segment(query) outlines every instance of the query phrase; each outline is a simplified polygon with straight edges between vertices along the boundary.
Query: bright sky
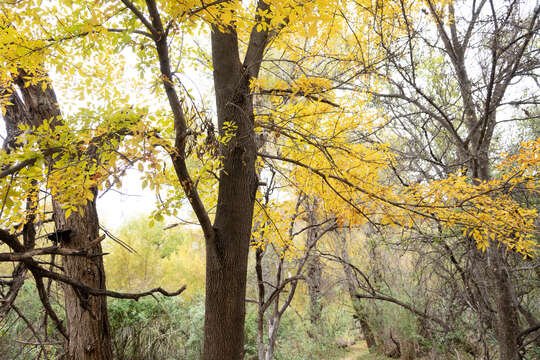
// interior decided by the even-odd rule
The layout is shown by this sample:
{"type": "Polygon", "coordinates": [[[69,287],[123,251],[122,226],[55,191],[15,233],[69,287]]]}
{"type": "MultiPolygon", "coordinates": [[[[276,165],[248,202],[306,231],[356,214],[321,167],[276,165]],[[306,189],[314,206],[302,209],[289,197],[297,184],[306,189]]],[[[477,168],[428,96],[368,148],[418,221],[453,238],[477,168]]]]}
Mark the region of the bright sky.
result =
{"type": "Polygon", "coordinates": [[[107,229],[115,230],[119,228],[123,223],[132,218],[142,215],[149,215],[156,207],[156,199],[152,192],[147,190],[143,191],[139,180],[141,176],[139,172],[135,170],[128,170],[126,175],[122,181],[122,185],[120,190],[112,189],[105,193],[98,195],[97,207],[100,221],[107,229]]]}

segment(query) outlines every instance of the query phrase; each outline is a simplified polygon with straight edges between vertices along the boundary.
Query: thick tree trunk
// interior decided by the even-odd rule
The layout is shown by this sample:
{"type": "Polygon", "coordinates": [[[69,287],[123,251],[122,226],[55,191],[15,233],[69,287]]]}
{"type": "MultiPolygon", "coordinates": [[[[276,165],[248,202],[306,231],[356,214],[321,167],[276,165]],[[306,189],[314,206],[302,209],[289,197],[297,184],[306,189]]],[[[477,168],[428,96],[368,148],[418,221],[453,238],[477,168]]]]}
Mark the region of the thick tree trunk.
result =
{"type": "MultiPolygon", "coordinates": [[[[100,360],[113,359],[110,331],[107,308],[107,298],[103,296],[91,296],[68,285],[64,286],[66,322],[69,339],[66,349],[66,360],[100,360]]],[[[88,244],[99,237],[99,224],[95,201],[88,202],[82,209],[85,214],[73,213],[66,219],[63,212],[55,202],[54,206],[55,222],[57,229],[72,230],[69,239],[59,239],[62,247],[74,249],[86,248],[88,244]]],[[[105,274],[102,256],[102,249],[100,243],[89,251],[89,257],[63,256],[63,265],[65,274],[71,278],[79,281],[90,287],[97,289],[106,289],[105,274]]]]}
{"type": "MultiPolygon", "coordinates": [[[[175,137],[175,148],[171,156],[179,181],[201,225],[206,241],[206,291],[203,359],[226,359],[234,360],[243,358],[246,280],[254,201],[258,182],[255,170],[255,162],[257,155],[255,141],[253,101],[249,85],[251,79],[258,76],[265,46],[268,42],[268,30],[258,31],[255,26],[252,31],[243,65],[239,59],[238,39],[234,25],[212,26],[211,41],[219,135],[232,135],[232,139],[226,144],[222,144],[220,151],[223,158],[223,169],[220,173],[218,197],[215,219],[212,225],[205,207],[198,194],[195,183],[190,177],[186,162],[186,141],[190,133],[183,111],[183,107],[174,85],[168,50],[168,31],[164,27],[157,4],[154,0],[145,0],[150,17],[146,18],[131,2],[123,1],[126,5],[150,32],[155,44],[164,88],[174,117],[175,137]]],[[[261,13],[270,9],[264,1],[259,1],[256,19],[261,20],[261,13]]]]}
{"type": "Polygon", "coordinates": [[[206,260],[206,303],[204,359],[242,359],[244,354],[244,335],[245,299],[248,257],[255,195],[258,181],[255,170],[256,149],[255,140],[253,107],[249,87],[249,76],[239,61],[237,39],[235,33],[223,33],[216,29],[212,33],[212,50],[214,62],[214,78],[219,128],[222,136],[224,132],[223,124],[228,123],[235,127],[234,136],[221,150],[223,157],[223,170],[220,174],[218,200],[214,225],[214,239],[207,239],[206,260]]]}
{"type": "MultiPolygon", "coordinates": [[[[65,348],[66,360],[104,360],[113,358],[106,301],[106,297],[98,297],[90,296],[67,285],[64,288],[65,305],[68,339],[65,348]]],[[[87,248],[89,243],[97,238],[99,234],[99,224],[94,196],[94,201],[88,202],[82,209],[84,213],[73,213],[67,220],[58,202],[53,201],[54,219],[57,230],[71,230],[71,235],[67,238],[60,238],[62,247],[77,249],[87,248]]],[[[105,289],[105,275],[102,257],[101,245],[99,244],[88,250],[93,257],[81,257],[67,256],[63,258],[63,266],[65,275],[90,287],[98,289],[105,289]]],[[[40,84],[27,86],[19,84],[24,101],[30,115],[30,121],[32,125],[37,127],[46,120],[53,119],[52,125],[60,123],[60,111],[53,89],[49,86],[43,91],[40,84]]],[[[95,188],[93,194],[97,195],[95,188]]]]}

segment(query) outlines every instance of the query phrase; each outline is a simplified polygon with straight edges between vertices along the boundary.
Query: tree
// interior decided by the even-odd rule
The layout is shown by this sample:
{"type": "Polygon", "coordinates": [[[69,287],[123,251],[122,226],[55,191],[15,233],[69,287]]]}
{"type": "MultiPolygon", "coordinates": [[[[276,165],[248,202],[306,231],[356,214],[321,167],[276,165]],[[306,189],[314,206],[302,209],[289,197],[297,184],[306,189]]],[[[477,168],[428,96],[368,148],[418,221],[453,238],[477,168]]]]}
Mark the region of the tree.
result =
{"type": "MultiPolygon", "coordinates": [[[[309,267],[309,263],[314,257],[317,243],[327,234],[337,228],[334,215],[319,223],[310,223],[312,211],[309,207],[307,195],[301,192],[297,193],[292,201],[276,202],[272,195],[279,197],[277,189],[279,185],[276,181],[276,169],[269,168],[269,181],[265,185],[266,189],[261,200],[257,202],[252,241],[255,248],[255,269],[257,284],[257,304],[258,308],[257,327],[258,356],[259,360],[269,360],[273,358],[275,349],[278,342],[278,332],[283,315],[291,305],[297,293],[299,281],[304,280],[309,283],[312,271],[309,267]],[[305,234],[304,245],[298,243],[298,238],[305,234]],[[265,319],[267,324],[267,329],[265,337],[265,319]],[[318,229],[317,234],[312,229],[318,229]],[[287,296],[283,296],[287,291],[287,296]]],[[[321,311],[318,303],[315,309],[319,316],[321,311]]],[[[322,301],[322,295],[318,293],[317,301],[322,301]]],[[[310,300],[310,313],[313,305],[310,300]]]]}
{"type": "Polygon", "coordinates": [[[368,316],[366,313],[365,305],[362,301],[362,299],[357,299],[356,296],[358,289],[358,279],[355,275],[355,269],[350,260],[347,241],[346,234],[337,232],[337,236],[342,243],[342,249],[339,260],[341,260],[345,277],[347,289],[352,301],[356,319],[358,320],[367,346],[371,353],[377,345],[376,340],[368,320],[368,316]]]}
{"type": "MultiPolygon", "coordinates": [[[[379,43],[390,60],[388,71],[380,71],[380,76],[389,78],[380,91],[372,91],[375,98],[391,112],[398,134],[409,134],[411,138],[405,146],[410,148],[410,153],[403,156],[413,156],[409,175],[416,172],[423,182],[446,176],[460,170],[467,173],[470,182],[477,185],[491,181],[501,173],[494,165],[495,129],[514,119],[505,117],[504,109],[511,105],[527,114],[527,108],[538,104],[538,96],[525,90],[521,84],[538,78],[537,43],[540,8],[517,2],[507,4],[490,1],[467,3],[452,2],[440,5],[428,0],[424,8],[425,16],[419,18],[402,2],[403,10],[400,18],[406,25],[406,36],[402,42],[395,42],[382,31],[378,31],[379,43]]],[[[490,285],[480,289],[478,304],[485,308],[480,311],[489,316],[490,306],[481,299],[488,293],[496,312],[495,327],[501,359],[519,359],[519,335],[521,330],[515,286],[507,262],[509,244],[502,246],[487,246],[486,253],[471,255],[488,273],[486,279],[479,267],[466,276],[475,277],[478,284],[487,281],[490,285]]],[[[475,240],[469,234],[467,241],[475,240]]]]}
{"type": "MultiPolygon", "coordinates": [[[[48,303],[48,296],[39,267],[30,267],[30,271],[34,277],[39,295],[47,311],[47,315],[52,317],[60,331],[66,338],[65,352],[68,359],[112,359],[112,353],[105,296],[92,296],[84,289],[68,285],[64,286],[66,317],[66,330],[48,303]]],[[[105,290],[105,273],[103,265],[101,245],[99,235],[99,225],[95,200],[98,191],[94,186],[90,191],[91,196],[77,212],[70,215],[60,201],[52,198],[53,216],[56,231],[50,238],[55,244],[59,244],[64,249],[71,249],[75,252],[83,249],[87,256],[73,256],[67,255],[63,257],[63,267],[65,276],[88,287],[99,290],[105,290]]],[[[31,126],[35,129],[48,122],[53,129],[57,125],[61,126],[61,116],[54,91],[47,83],[34,85],[24,83],[25,74],[21,72],[16,80],[22,99],[15,90],[11,88],[11,104],[6,111],[6,122],[11,130],[31,126]]],[[[29,251],[35,247],[35,237],[34,220],[36,215],[31,212],[32,207],[38,207],[38,200],[31,194],[40,190],[36,180],[31,183],[35,187],[29,191],[29,217],[23,228],[24,236],[24,250],[29,251]]],[[[54,168],[55,160],[50,155],[46,160],[50,169],[54,168]]],[[[12,250],[20,252],[17,240],[12,238],[12,250]]],[[[9,134],[8,138],[18,139],[14,134],[9,134]]],[[[33,261],[22,266],[36,265],[33,261]]],[[[90,148],[88,152],[95,152],[95,148],[90,148]]]]}
{"type": "Polygon", "coordinates": [[[101,243],[105,236],[99,236],[100,227],[96,209],[97,184],[96,169],[91,163],[100,163],[105,167],[109,159],[102,157],[105,141],[114,142],[125,129],[118,129],[68,145],[73,139],[65,136],[66,126],[63,122],[54,91],[50,85],[43,80],[36,84],[31,83],[32,78],[21,71],[9,89],[11,103],[7,105],[5,119],[9,133],[5,144],[7,148],[5,161],[9,165],[2,173],[1,178],[10,177],[9,187],[4,188],[4,207],[8,201],[13,204],[21,194],[28,202],[22,215],[17,207],[10,209],[4,221],[10,221],[9,228],[19,229],[19,234],[1,230],[2,240],[14,253],[3,253],[2,261],[12,261],[19,262],[3,307],[4,314],[12,307],[18,291],[25,280],[26,268],[32,275],[41,301],[46,311],[46,316],[53,320],[58,330],[65,338],[65,358],[70,359],[112,359],[106,296],[134,299],[157,292],[170,296],[179,295],[185,287],[174,293],[169,293],[160,288],[144,293],[125,294],[106,290],[101,243]],[[46,237],[54,243],[52,247],[36,248],[36,224],[42,225],[46,222],[47,196],[40,200],[37,195],[40,191],[52,193],[49,199],[56,231],[46,237]],[[66,328],[52,308],[49,299],[50,280],[63,283],[66,317],[66,328]],[[36,257],[42,255],[51,255],[50,270],[45,269],[36,257]],[[55,255],[62,255],[62,272],[55,272],[55,255]],[[26,160],[13,164],[21,154],[14,151],[22,149],[26,160]],[[12,133],[16,129],[27,129],[27,135],[12,133]],[[17,239],[21,234],[23,238],[23,244],[17,239]],[[44,286],[44,279],[49,279],[48,285],[44,286]],[[66,177],[71,178],[71,182],[65,182],[66,177]],[[24,221],[18,224],[19,218],[24,221]]]}
{"type": "MultiPolygon", "coordinates": [[[[247,11],[237,2],[221,2],[195,7],[189,4],[160,8],[159,4],[151,0],[145,2],[147,15],[133,2],[122,0],[151,39],[156,51],[162,83],[174,119],[175,137],[174,147],[170,151],[171,159],[179,181],[201,226],[206,242],[206,303],[204,359],[224,358],[237,359],[243,356],[244,327],[247,262],[256,192],[259,185],[255,162],[257,154],[252,85],[254,79],[258,78],[266,47],[290,22],[291,17],[304,16],[314,18],[310,13],[314,8],[313,4],[303,3],[286,5],[261,1],[247,11]],[[213,224],[186,165],[186,146],[190,130],[175,82],[169,52],[169,40],[177,31],[174,24],[190,26],[193,16],[208,12],[211,31],[211,54],[219,138],[229,138],[219,145],[222,166],[219,174],[217,202],[213,224]],[[241,62],[239,39],[242,35],[246,44],[244,60],[241,62]]],[[[333,5],[320,1],[316,6],[328,17],[333,13],[333,5]]],[[[304,85],[306,91],[310,87],[309,83],[304,85]]]]}

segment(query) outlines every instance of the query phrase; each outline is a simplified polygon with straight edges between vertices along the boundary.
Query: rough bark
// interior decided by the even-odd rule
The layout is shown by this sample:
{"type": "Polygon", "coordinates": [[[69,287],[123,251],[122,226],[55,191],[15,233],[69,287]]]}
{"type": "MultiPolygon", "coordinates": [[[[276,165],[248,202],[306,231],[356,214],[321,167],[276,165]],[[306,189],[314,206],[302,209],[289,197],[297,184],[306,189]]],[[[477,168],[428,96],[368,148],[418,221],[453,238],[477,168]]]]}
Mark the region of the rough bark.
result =
{"type": "MultiPolygon", "coordinates": [[[[65,284],[64,289],[65,306],[68,340],[65,346],[65,359],[70,360],[104,360],[113,358],[110,337],[110,329],[105,296],[92,296],[65,284]]],[[[73,213],[67,220],[61,207],[53,198],[54,219],[57,230],[71,230],[71,235],[66,239],[59,239],[62,247],[73,249],[83,249],[99,236],[99,222],[97,214],[95,201],[90,201],[82,208],[83,212],[79,213],[73,213]]],[[[99,242],[87,251],[91,254],[97,255],[88,257],[64,256],[63,261],[64,272],[67,277],[80,282],[87,286],[97,289],[105,289],[105,275],[102,257],[98,255],[103,253],[99,242]]],[[[60,123],[61,114],[54,91],[50,85],[43,91],[40,84],[27,86],[19,83],[24,102],[29,112],[31,125],[37,127],[46,120],[54,119],[52,125],[60,123]]],[[[97,196],[95,188],[93,194],[97,196]]]]}
{"type": "MultiPolygon", "coordinates": [[[[64,285],[66,320],[69,342],[66,349],[66,360],[70,359],[98,360],[113,359],[106,296],[93,296],[69,285],[64,285]]],[[[87,247],[89,243],[99,237],[99,224],[95,200],[87,203],[82,209],[85,214],[73,213],[66,219],[58,204],[54,204],[55,212],[54,216],[57,229],[68,229],[72,231],[69,241],[61,241],[61,246],[70,249],[82,249],[87,247]]],[[[99,244],[88,250],[89,256],[63,256],[63,266],[65,274],[69,277],[80,282],[89,287],[96,289],[106,289],[104,268],[102,254],[102,248],[99,244]]]]}
{"type": "MultiPolygon", "coordinates": [[[[30,124],[29,114],[25,105],[15,91],[11,88],[11,94],[8,101],[13,105],[5,107],[5,113],[3,117],[5,123],[6,133],[6,137],[2,147],[8,154],[16,145],[16,137],[21,134],[21,130],[19,129],[19,125],[24,124],[30,124]]],[[[5,92],[8,90],[4,90],[1,92],[5,92]]]]}
{"type": "Polygon", "coordinates": [[[215,235],[212,241],[207,241],[206,258],[206,298],[204,359],[243,359],[245,304],[248,253],[250,241],[253,210],[257,181],[255,169],[256,149],[255,141],[253,107],[249,87],[249,77],[239,60],[236,33],[223,33],[215,28],[212,33],[212,51],[214,63],[214,79],[219,128],[223,135],[223,124],[227,122],[236,125],[235,135],[222,150],[224,170],[220,173],[218,199],[214,224],[215,235]]]}
{"type": "MultiPolygon", "coordinates": [[[[145,0],[149,18],[130,0],[121,0],[148,30],[156,47],[163,86],[174,118],[175,144],[171,157],[179,181],[198,219],[205,237],[206,249],[206,291],[203,359],[243,359],[246,278],[253,210],[258,180],[255,170],[256,151],[254,123],[253,101],[249,86],[250,79],[258,76],[263,55],[269,36],[267,29],[259,31],[254,27],[250,35],[244,62],[240,62],[237,35],[234,26],[213,26],[211,37],[216,102],[219,132],[223,135],[225,122],[235,126],[234,136],[227,145],[222,145],[220,151],[223,158],[223,168],[219,177],[218,199],[214,223],[212,224],[187,168],[186,159],[186,140],[190,133],[179,96],[175,88],[168,50],[168,33],[163,24],[156,0],[145,0]]],[[[260,12],[270,10],[265,1],[258,1],[256,19],[261,21],[260,12]]]]}
{"type": "Polygon", "coordinates": [[[308,264],[307,274],[307,278],[309,298],[309,314],[311,323],[315,325],[320,323],[322,311],[322,296],[321,292],[322,282],[322,265],[319,256],[313,256],[310,260],[308,264]]]}
{"type": "Polygon", "coordinates": [[[489,270],[492,280],[493,295],[497,313],[497,319],[496,334],[499,345],[499,358],[505,360],[518,360],[521,358],[518,351],[518,336],[521,330],[519,324],[518,312],[515,300],[514,286],[510,277],[508,269],[505,263],[503,253],[504,249],[493,246],[487,249],[488,264],[489,270]]]}

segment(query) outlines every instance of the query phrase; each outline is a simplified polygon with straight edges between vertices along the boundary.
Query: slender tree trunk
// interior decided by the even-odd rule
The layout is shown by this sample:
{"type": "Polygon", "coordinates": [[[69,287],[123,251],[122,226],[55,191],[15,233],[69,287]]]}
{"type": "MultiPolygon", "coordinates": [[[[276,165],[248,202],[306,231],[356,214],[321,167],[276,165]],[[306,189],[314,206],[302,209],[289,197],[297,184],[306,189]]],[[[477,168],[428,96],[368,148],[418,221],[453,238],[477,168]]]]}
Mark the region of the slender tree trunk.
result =
{"type": "Polygon", "coordinates": [[[322,265],[319,256],[313,256],[310,260],[308,264],[307,274],[307,278],[309,298],[309,312],[310,320],[313,325],[316,325],[320,323],[322,311],[321,291],[322,281],[322,265]]]}
{"type": "Polygon", "coordinates": [[[257,329],[257,335],[258,357],[259,360],[264,360],[265,351],[264,332],[264,323],[265,317],[263,308],[265,300],[265,289],[262,266],[262,260],[264,255],[264,251],[261,247],[257,247],[255,251],[255,258],[256,262],[255,267],[257,279],[258,291],[258,306],[257,329]]]}
{"type": "MultiPolygon", "coordinates": [[[[501,360],[520,360],[519,349],[517,337],[520,331],[519,320],[519,313],[516,301],[514,285],[510,276],[510,272],[506,263],[504,256],[505,246],[492,243],[486,252],[487,266],[487,272],[491,285],[489,288],[491,297],[494,301],[497,315],[495,332],[499,346],[499,355],[501,360]]],[[[479,148],[472,172],[479,180],[486,181],[490,181],[490,171],[488,155],[489,141],[478,147],[479,148]]],[[[490,123],[495,123],[495,115],[490,115],[490,123]]]]}
{"type": "Polygon", "coordinates": [[[277,338],[277,335],[281,318],[278,311],[278,305],[276,302],[276,310],[273,317],[269,320],[268,333],[268,345],[264,359],[265,360],[270,360],[273,358],[273,354],[275,350],[275,346],[277,338]]]}
{"type": "Polygon", "coordinates": [[[355,295],[356,293],[356,287],[355,278],[353,274],[353,270],[350,264],[350,261],[346,239],[341,233],[339,236],[342,240],[342,252],[341,256],[343,260],[343,269],[345,276],[348,290],[355,312],[355,318],[359,321],[363,336],[370,352],[374,350],[376,346],[376,342],[375,337],[368,322],[367,315],[361,300],[357,299],[355,295]]]}
{"type": "MultiPolygon", "coordinates": [[[[309,299],[309,314],[311,323],[314,325],[320,324],[322,309],[322,265],[320,257],[313,253],[308,260],[307,269],[307,280],[309,299]]],[[[319,237],[318,234],[319,228],[317,225],[317,217],[316,213],[317,201],[315,200],[311,209],[309,209],[308,220],[310,228],[307,231],[307,246],[309,247],[313,246],[313,250],[315,250],[316,246],[315,242],[317,242],[319,237]]]]}
{"type": "MultiPolygon", "coordinates": [[[[106,297],[98,297],[90,296],[67,285],[64,288],[65,305],[68,339],[65,348],[66,360],[104,360],[113,358],[106,301],[106,297]]],[[[94,188],[94,201],[90,201],[82,208],[83,213],[72,213],[70,217],[66,219],[63,211],[58,203],[53,200],[54,219],[57,230],[72,230],[69,237],[58,237],[63,247],[78,249],[86,248],[90,242],[96,239],[99,234],[99,224],[95,200],[97,192],[94,188]]],[[[100,243],[88,250],[92,257],[77,257],[69,256],[63,257],[63,265],[65,275],[90,287],[100,289],[105,289],[105,275],[102,257],[102,249],[100,243]]],[[[46,120],[53,119],[52,125],[59,124],[61,114],[54,91],[50,85],[43,91],[40,84],[27,86],[19,84],[24,102],[30,115],[30,121],[33,126],[37,127],[46,120]]]]}
{"type": "Polygon", "coordinates": [[[488,267],[492,282],[492,295],[496,307],[497,317],[496,335],[499,345],[499,355],[501,360],[518,360],[521,358],[519,354],[517,337],[520,331],[518,311],[516,306],[514,288],[507,266],[506,266],[503,253],[505,247],[498,247],[494,244],[487,249],[488,267]]]}
{"type": "MultiPolygon", "coordinates": [[[[265,292],[266,292],[263,275],[262,265],[262,261],[265,251],[260,248],[256,248],[256,271],[258,283],[259,302],[258,305],[258,331],[257,335],[258,351],[258,360],[272,360],[275,348],[279,326],[281,318],[291,299],[287,299],[284,304],[281,310],[279,306],[280,302],[280,293],[277,294],[270,305],[265,304],[265,292]],[[266,346],[264,339],[264,329],[265,311],[270,308],[272,309],[272,313],[268,319],[268,332],[267,337],[268,343],[266,346]]],[[[283,259],[281,259],[276,275],[276,287],[280,287],[283,267],[283,259]]],[[[290,291],[294,293],[294,289],[290,291]]]]}

